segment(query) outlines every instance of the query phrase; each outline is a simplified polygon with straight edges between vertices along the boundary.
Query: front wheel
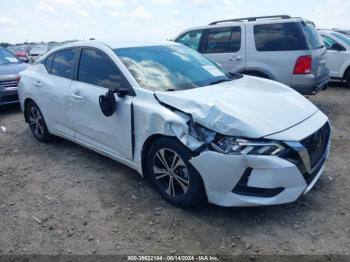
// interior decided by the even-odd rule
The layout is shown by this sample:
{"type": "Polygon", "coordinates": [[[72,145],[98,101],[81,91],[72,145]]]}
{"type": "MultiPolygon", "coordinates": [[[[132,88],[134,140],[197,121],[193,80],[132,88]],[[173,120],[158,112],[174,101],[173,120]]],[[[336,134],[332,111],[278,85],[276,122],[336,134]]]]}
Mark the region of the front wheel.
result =
{"type": "Polygon", "coordinates": [[[31,130],[35,138],[41,142],[47,142],[52,141],[53,137],[49,132],[46,125],[44,118],[38,106],[33,102],[29,102],[27,106],[26,111],[28,122],[31,130]]]}
{"type": "Polygon", "coordinates": [[[205,199],[205,192],[202,180],[199,174],[189,162],[191,156],[191,152],[175,139],[169,138],[160,138],[154,142],[149,151],[147,157],[147,171],[153,184],[157,190],[166,200],[175,205],[182,207],[188,207],[197,205],[205,199]]]}

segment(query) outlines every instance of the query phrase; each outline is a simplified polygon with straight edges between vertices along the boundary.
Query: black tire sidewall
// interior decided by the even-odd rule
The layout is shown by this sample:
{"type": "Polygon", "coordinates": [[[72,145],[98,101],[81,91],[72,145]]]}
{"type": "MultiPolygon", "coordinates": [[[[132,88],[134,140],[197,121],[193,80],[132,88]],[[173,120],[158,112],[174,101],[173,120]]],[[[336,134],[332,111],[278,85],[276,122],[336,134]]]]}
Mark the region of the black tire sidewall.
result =
{"type": "Polygon", "coordinates": [[[350,68],[347,73],[345,78],[347,87],[349,87],[350,89],[350,68]]]}
{"type": "Polygon", "coordinates": [[[201,177],[197,171],[189,162],[192,157],[191,152],[175,138],[162,137],[158,139],[151,145],[147,154],[147,174],[150,179],[157,190],[166,200],[173,204],[177,206],[183,207],[187,207],[194,206],[202,202],[205,197],[205,192],[203,184],[201,177]],[[189,187],[187,192],[184,196],[176,198],[169,196],[159,184],[158,181],[156,181],[153,170],[153,162],[154,156],[161,148],[169,149],[177,153],[181,158],[184,162],[189,173],[189,187]]]}
{"type": "Polygon", "coordinates": [[[32,133],[37,140],[41,142],[47,142],[51,141],[53,137],[52,136],[49,132],[47,128],[45,120],[43,115],[39,107],[33,102],[29,102],[26,108],[27,119],[29,121],[30,109],[34,107],[38,110],[42,118],[44,129],[44,133],[42,137],[38,137],[33,130],[32,127],[29,122],[28,122],[28,123],[32,133]]]}

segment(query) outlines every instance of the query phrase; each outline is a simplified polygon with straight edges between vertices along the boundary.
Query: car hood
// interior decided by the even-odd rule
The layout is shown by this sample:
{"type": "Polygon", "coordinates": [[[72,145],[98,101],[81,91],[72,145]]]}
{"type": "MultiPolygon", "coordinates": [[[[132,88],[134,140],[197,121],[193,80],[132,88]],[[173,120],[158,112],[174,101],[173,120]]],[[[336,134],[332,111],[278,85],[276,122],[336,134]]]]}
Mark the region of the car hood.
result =
{"type": "Polygon", "coordinates": [[[292,89],[280,83],[273,81],[249,76],[245,76],[239,79],[210,86],[181,91],[155,92],[155,95],[160,102],[192,115],[193,120],[199,124],[224,135],[237,136],[241,136],[251,138],[259,138],[283,131],[302,122],[317,112],[318,108],[301,95],[292,89]]]}
{"type": "Polygon", "coordinates": [[[24,63],[14,63],[12,64],[4,65],[0,65],[0,76],[3,76],[18,75],[19,73],[29,67],[28,66],[28,65],[24,63]]]}

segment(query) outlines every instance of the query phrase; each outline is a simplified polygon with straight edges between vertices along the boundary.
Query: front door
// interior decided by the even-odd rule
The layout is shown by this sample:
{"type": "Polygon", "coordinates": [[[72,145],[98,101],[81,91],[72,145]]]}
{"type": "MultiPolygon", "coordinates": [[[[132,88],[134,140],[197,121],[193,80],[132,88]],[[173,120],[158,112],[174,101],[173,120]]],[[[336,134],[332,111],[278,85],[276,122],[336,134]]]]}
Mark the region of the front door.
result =
{"type": "Polygon", "coordinates": [[[70,92],[71,106],[71,118],[73,123],[75,134],[75,139],[89,146],[107,153],[114,156],[128,159],[132,159],[132,139],[131,116],[131,105],[133,98],[132,96],[126,96],[120,99],[116,94],[117,107],[116,111],[112,116],[108,117],[103,114],[100,108],[99,97],[107,92],[109,88],[114,89],[128,86],[126,79],[111,59],[101,51],[94,49],[84,48],[81,52],[79,65],[77,73],[77,80],[72,83],[70,92]]]}
{"type": "Polygon", "coordinates": [[[339,77],[340,68],[342,64],[343,56],[342,51],[335,50],[331,47],[335,44],[340,44],[332,38],[328,37],[329,36],[322,35],[325,45],[327,49],[327,61],[326,65],[330,71],[330,76],[333,77],[339,77]]]}

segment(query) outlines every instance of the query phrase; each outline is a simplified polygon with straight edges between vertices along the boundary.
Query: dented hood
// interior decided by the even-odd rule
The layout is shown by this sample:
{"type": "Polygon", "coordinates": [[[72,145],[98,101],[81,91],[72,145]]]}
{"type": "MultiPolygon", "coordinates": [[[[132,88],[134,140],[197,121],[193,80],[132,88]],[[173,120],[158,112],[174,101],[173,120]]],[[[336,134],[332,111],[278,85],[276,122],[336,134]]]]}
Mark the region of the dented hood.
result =
{"type": "Polygon", "coordinates": [[[277,82],[255,77],[244,76],[244,77],[229,82],[225,82],[215,85],[181,91],[165,92],[155,92],[156,97],[163,103],[192,115],[194,121],[208,128],[224,135],[237,136],[241,136],[251,138],[259,138],[285,130],[305,120],[319,110],[310,102],[300,94],[288,87],[277,82]]]}

